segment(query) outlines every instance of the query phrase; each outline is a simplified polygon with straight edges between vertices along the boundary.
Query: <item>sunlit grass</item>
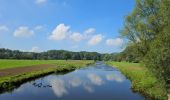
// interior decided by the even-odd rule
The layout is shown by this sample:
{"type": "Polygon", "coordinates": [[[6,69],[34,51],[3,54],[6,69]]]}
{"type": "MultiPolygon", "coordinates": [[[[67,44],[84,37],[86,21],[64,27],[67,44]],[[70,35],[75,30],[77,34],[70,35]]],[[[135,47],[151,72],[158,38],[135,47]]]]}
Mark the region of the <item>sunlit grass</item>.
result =
{"type": "Polygon", "coordinates": [[[128,78],[132,81],[132,87],[134,91],[140,92],[146,95],[147,96],[151,97],[155,99],[159,99],[164,100],[165,98],[165,100],[167,99],[167,95],[166,91],[165,86],[162,82],[155,77],[154,74],[145,67],[143,67],[138,63],[119,62],[107,62],[107,64],[112,65],[112,66],[117,68],[128,78]]]}
{"type": "Polygon", "coordinates": [[[31,79],[42,76],[48,74],[56,72],[64,72],[71,71],[78,68],[84,67],[89,64],[93,64],[95,62],[91,60],[60,60],[1,60],[0,63],[0,69],[16,68],[25,67],[23,66],[28,66],[28,67],[32,65],[47,64],[52,64],[55,66],[51,68],[52,67],[43,70],[28,72],[30,73],[25,73],[19,74],[12,76],[0,77],[0,92],[6,90],[10,90],[14,88],[20,84],[31,79]]]}
{"type": "Polygon", "coordinates": [[[66,60],[68,61],[64,60],[0,60],[0,69],[14,68],[21,67],[36,65],[44,64],[48,64],[61,65],[63,66],[67,64],[75,64],[75,66],[78,66],[79,64],[83,65],[82,64],[84,65],[93,61],[88,60],[66,60]]]}

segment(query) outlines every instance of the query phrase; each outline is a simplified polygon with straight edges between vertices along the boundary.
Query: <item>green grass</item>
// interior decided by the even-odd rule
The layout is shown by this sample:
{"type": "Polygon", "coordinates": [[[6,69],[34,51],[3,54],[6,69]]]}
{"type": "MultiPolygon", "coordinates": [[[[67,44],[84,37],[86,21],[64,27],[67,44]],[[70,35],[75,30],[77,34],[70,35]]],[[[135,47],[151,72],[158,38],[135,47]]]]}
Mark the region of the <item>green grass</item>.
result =
{"type": "Polygon", "coordinates": [[[61,60],[0,60],[0,69],[14,68],[21,67],[30,66],[34,65],[47,64],[63,65],[64,65],[68,63],[69,64],[74,64],[75,62],[75,65],[82,64],[84,63],[85,64],[92,61],[88,60],[90,61],[86,60],[83,61],[79,60],[67,60],[69,61],[61,60]]]}
{"type": "Polygon", "coordinates": [[[145,95],[149,98],[155,99],[158,100],[167,100],[167,94],[165,86],[162,82],[155,77],[153,73],[149,71],[146,67],[142,67],[139,63],[135,63],[121,62],[105,62],[108,64],[112,66],[117,68],[118,69],[126,76],[131,80],[132,84],[132,89],[137,92],[139,92],[145,95]]]}
{"type": "Polygon", "coordinates": [[[86,65],[94,63],[94,61],[86,60],[67,60],[69,61],[61,60],[30,60],[1,60],[0,63],[0,69],[13,68],[15,68],[25,66],[37,65],[42,64],[51,64],[55,65],[55,67],[46,69],[39,71],[33,71],[28,73],[20,74],[13,76],[1,77],[0,80],[0,91],[3,92],[1,91],[11,90],[24,82],[28,81],[28,80],[32,79],[45,75],[56,72],[66,72],[70,71],[86,66],[86,65]]]}

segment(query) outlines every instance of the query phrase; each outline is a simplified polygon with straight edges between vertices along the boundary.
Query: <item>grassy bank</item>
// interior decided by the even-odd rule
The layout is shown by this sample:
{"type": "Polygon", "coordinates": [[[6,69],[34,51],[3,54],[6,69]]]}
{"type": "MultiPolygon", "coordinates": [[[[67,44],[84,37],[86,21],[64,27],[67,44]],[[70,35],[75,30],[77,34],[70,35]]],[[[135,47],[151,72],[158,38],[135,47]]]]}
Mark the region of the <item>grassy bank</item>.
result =
{"type": "Polygon", "coordinates": [[[115,67],[121,71],[126,77],[127,75],[127,78],[131,80],[132,84],[132,89],[137,92],[139,92],[145,95],[146,95],[146,97],[158,100],[167,100],[167,95],[166,91],[165,86],[162,82],[155,77],[153,73],[150,72],[147,68],[143,67],[141,67],[139,63],[135,63],[121,62],[107,62],[107,64],[108,64],[115,67]]]}
{"type": "Polygon", "coordinates": [[[45,64],[53,64],[54,66],[55,67],[45,69],[40,71],[33,71],[28,73],[24,73],[13,76],[1,77],[0,80],[0,89],[1,93],[3,91],[9,90],[7,91],[14,89],[14,88],[19,86],[21,84],[29,80],[34,79],[41,76],[56,72],[65,72],[75,70],[75,69],[83,67],[89,64],[95,63],[93,61],[83,60],[85,61],[75,60],[77,61],[70,60],[66,61],[62,60],[52,60],[54,61],[48,60],[44,61],[40,62],[42,61],[26,60],[4,60],[0,61],[0,65],[2,69],[8,68],[6,69],[14,68],[18,68],[23,66],[27,66],[29,67],[30,65],[45,64]],[[3,65],[8,65],[11,67],[2,67],[2,66],[1,62],[3,62],[3,65]],[[27,63],[30,62],[31,64],[27,63]],[[7,63],[4,63],[5,62],[7,63]]]}

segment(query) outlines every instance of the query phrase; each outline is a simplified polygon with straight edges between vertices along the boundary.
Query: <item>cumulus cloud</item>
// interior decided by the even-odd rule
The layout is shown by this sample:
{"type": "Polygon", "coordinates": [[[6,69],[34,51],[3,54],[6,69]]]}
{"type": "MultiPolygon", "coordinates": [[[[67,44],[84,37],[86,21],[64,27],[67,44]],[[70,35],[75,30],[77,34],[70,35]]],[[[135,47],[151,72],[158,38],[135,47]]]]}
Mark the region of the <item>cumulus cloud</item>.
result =
{"type": "Polygon", "coordinates": [[[39,30],[43,29],[43,26],[42,25],[38,25],[36,26],[35,26],[34,30],[39,30]]]}
{"type": "Polygon", "coordinates": [[[32,52],[38,52],[36,53],[41,52],[41,49],[39,47],[35,46],[36,47],[31,47],[33,48],[29,51],[32,52]]]}
{"type": "Polygon", "coordinates": [[[82,40],[83,39],[83,35],[80,33],[76,32],[70,35],[70,39],[76,42],[78,42],[82,40]]]}
{"type": "Polygon", "coordinates": [[[92,37],[95,32],[95,28],[89,28],[83,32],[83,37],[86,39],[90,39],[88,38],[92,37]]]}
{"type": "Polygon", "coordinates": [[[123,39],[119,38],[114,38],[116,39],[108,39],[106,40],[106,44],[109,46],[119,46],[123,45],[123,39]]]}
{"type": "Polygon", "coordinates": [[[3,25],[1,25],[0,28],[0,32],[5,32],[9,30],[7,26],[3,25]]]}
{"type": "Polygon", "coordinates": [[[83,32],[82,33],[80,32],[75,32],[71,30],[70,26],[66,26],[66,25],[62,23],[62,24],[57,25],[56,27],[52,32],[48,38],[51,40],[60,41],[66,39],[68,39],[69,41],[69,39],[75,42],[79,42],[83,40],[85,40],[89,43],[86,43],[90,45],[95,45],[101,42],[103,38],[103,35],[101,34],[92,34],[96,31],[95,30],[94,28],[89,28],[83,32]]]}
{"type": "Polygon", "coordinates": [[[47,0],[35,0],[35,3],[39,5],[43,4],[47,2],[47,0]]]}
{"type": "Polygon", "coordinates": [[[96,35],[94,35],[88,42],[89,45],[95,45],[101,42],[103,38],[104,37],[100,34],[96,35]]]}
{"type": "Polygon", "coordinates": [[[67,35],[69,32],[70,26],[67,26],[63,24],[59,24],[52,32],[52,33],[49,37],[50,40],[61,40],[65,39],[67,35]]]}
{"type": "Polygon", "coordinates": [[[21,26],[15,30],[13,34],[15,37],[29,37],[33,35],[34,35],[34,31],[29,29],[27,26],[21,26]]]}
{"type": "Polygon", "coordinates": [[[95,32],[95,28],[90,28],[86,30],[83,32],[86,34],[91,34],[95,32]]]}

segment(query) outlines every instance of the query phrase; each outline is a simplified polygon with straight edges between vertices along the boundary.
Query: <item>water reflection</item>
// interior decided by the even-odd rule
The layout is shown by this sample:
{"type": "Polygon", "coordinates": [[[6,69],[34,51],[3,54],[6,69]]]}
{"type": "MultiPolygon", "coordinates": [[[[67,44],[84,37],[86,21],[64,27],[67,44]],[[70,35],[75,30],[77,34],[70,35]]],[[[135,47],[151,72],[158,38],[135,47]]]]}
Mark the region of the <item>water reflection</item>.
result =
{"type": "MultiPolygon", "coordinates": [[[[114,72],[116,73],[107,74],[107,73],[105,74],[106,80],[99,75],[100,74],[94,73],[90,73],[86,74],[86,76],[82,78],[82,76],[75,76],[73,75],[69,77],[59,76],[61,77],[55,76],[48,78],[48,81],[46,85],[44,84],[43,84],[45,80],[41,80],[41,82],[38,81],[37,83],[33,83],[34,86],[39,88],[48,87],[52,87],[52,90],[56,96],[60,98],[64,96],[69,94],[69,90],[71,90],[78,87],[83,87],[85,91],[89,93],[93,93],[95,91],[95,87],[98,86],[105,85],[103,84],[107,81],[111,81],[122,82],[126,79],[119,73],[118,73],[114,72]],[[85,79],[86,78],[88,79],[85,79]]],[[[81,74],[79,73],[75,72],[78,74],[81,74]]]]}
{"type": "Polygon", "coordinates": [[[111,74],[107,74],[106,77],[107,80],[112,81],[120,82],[120,83],[124,81],[125,79],[125,78],[122,74],[118,73],[115,73],[111,74]]]}
{"type": "Polygon", "coordinates": [[[65,95],[69,94],[69,90],[73,89],[74,88],[81,87],[85,88],[83,89],[89,93],[93,93],[95,91],[93,87],[96,86],[101,86],[104,82],[102,78],[98,75],[96,74],[90,73],[88,74],[87,75],[88,80],[81,80],[81,78],[76,76],[77,77],[72,77],[68,79],[63,78],[65,77],[60,78],[56,78],[49,82],[50,85],[48,86],[52,86],[52,89],[54,93],[57,97],[63,97],[65,95]]]}
{"type": "MultiPolygon", "coordinates": [[[[48,87],[52,87],[52,90],[55,95],[60,98],[66,95],[69,95],[69,91],[79,87],[83,88],[86,92],[90,93],[94,93],[95,92],[95,88],[104,85],[104,83],[107,83],[107,81],[111,81],[122,82],[125,80],[125,77],[119,72],[113,69],[111,70],[113,71],[109,71],[106,69],[112,69],[109,67],[103,67],[104,71],[102,74],[97,71],[96,72],[92,71],[91,74],[89,70],[88,73],[86,73],[84,74],[77,70],[73,72],[75,73],[71,73],[68,75],[54,75],[46,79],[42,79],[38,81],[33,83],[34,86],[40,88],[48,87]],[[105,77],[102,77],[103,76],[105,77]]],[[[98,68],[96,69],[100,69],[102,68],[98,68]]]]}
{"type": "Polygon", "coordinates": [[[77,87],[81,85],[82,84],[82,80],[78,77],[74,77],[70,80],[69,81],[68,83],[73,87],[77,87]]]}
{"type": "Polygon", "coordinates": [[[87,75],[87,76],[91,82],[92,84],[100,86],[101,85],[105,82],[103,80],[99,75],[91,73],[87,75]]]}
{"type": "Polygon", "coordinates": [[[83,86],[86,91],[90,93],[93,93],[94,91],[93,87],[91,86],[93,85],[88,84],[84,84],[83,86]]]}
{"type": "Polygon", "coordinates": [[[66,88],[64,80],[60,79],[57,79],[53,80],[49,83],[52,85],[52,89],[56,96],[58,97],[62,97],[63,95],[68,93],[67,89],[66,88]]]}
{"type": "Polygon", "coordinates": [[[38,100],[36,99],[45,100],[59,100],[57,99],[64,100],[95,100],[93,99],[100,100],[105,100],[107,97],[107,100],[143,100],[143,97],[140,96],[134,93],[130,90],[130,85],[131,87],[130,81],[125,78],[119,71],[111,67],[105,65],[99,62],[98,62],[96,66],[93,66],[80,69],[77,70],[63,75],[58,75],[54,74],[46,76],[42,78],[36,79],[36,80],[22,85],[22,86],[11,93],[5,93],[0,95],[0,100],[22,100],[21,97],[25,100],[38,100]]]}

